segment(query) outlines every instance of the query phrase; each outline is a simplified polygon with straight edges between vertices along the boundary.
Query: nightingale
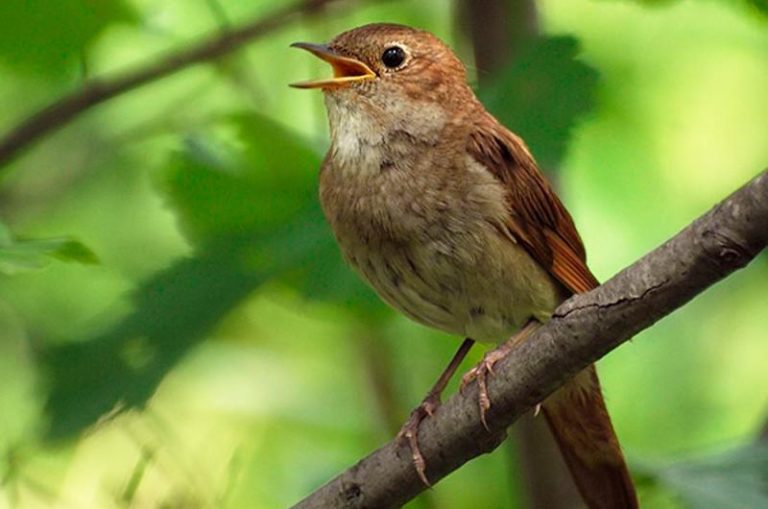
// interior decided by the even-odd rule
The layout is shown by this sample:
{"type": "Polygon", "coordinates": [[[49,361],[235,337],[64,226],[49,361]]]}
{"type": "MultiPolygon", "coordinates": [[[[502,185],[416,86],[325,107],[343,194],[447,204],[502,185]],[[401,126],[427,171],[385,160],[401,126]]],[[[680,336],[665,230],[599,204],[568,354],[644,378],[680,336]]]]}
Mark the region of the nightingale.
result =
{"type": "MultiPolygon", "coordinates": [[[[344,32],[327,44],[294,43],[330,64],[334,77],[292,84],[296,87],[323,90],[332,140],[319,174],[319,193],[322,207],[347,262],[389,305],[419,323],[466,338],[445,371],[397,435],[409,443],[417,472],[426,484],[425,461],[418,448],[418,426],[440,404],[440,394],[474,341],[501,343],[463,378],[462,386],[475,379],[479,386],[479,403],[482,420],[491,403],[485,383],[494,363],[509,353],[513,347],[549,318],[557,306],[572,294],[590,290],[599,284],[587,266],[584,247],[571,217],[540,170],[522,139],[502,125],[484,109],[467,83],[465,67],[447,45],[429,32],[393,24],[371,24],[344,32]]],[[[635,490],[604,403],[595,368],[590,366],[541,403],[543,412],[583,499],[591,509],[638,508],[635,490]]]]}

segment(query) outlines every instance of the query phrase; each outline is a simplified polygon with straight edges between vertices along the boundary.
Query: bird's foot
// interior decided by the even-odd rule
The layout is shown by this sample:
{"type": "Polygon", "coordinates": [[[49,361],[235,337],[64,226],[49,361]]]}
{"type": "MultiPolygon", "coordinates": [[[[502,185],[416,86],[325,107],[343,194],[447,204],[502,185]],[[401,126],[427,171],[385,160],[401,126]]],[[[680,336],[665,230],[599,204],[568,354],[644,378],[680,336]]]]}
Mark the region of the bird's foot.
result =
{"type": "MultiPolygon", "coordinates": [[[[460,386],[460,392],[463,392],[466,386],[473,381],[477,381],[479,394],[478,399],[481,421],[486,430],[490,431],[486,418],[486,414],[491,406],[491,402],[488,391],[487,382],[488,376],[494,374],[493,368],[495,364],[506,357],[517,345],[523,341],[534,331],[541,325],[537,322],[531,320],[517,333],[511,337],[505,342],[495,349],[486,353],[480,363],[463,376],[460,386]]],[[[536,405],[536,413],[537,415],[541,405],[536,405]]]]}
{"type": "Polygon", "coordinates": [[[460,388],[460,392],[464,391],[465,387],[475,380],[478,385],[478,401],[481,420],[485,429],[491,431],[486,420],[486,414],[491,406],[491,402],[488,391],[487,382],[489,376],[494,374],[493,367],[496,363],[508,355],[512,348],[512,345],[505,343],[497,348],[486,353],[480,363],[474,367],[462,377],[460,388]]]}
{"type": "Polygon", "coordinates": [[[418,439],[419,426],[423,420],[433,415],[436,409],[440,406],[441,402],[439,393],[429,393],[424,399],[419,406],[414,409],[407,420],[403,425],[397,435],[396,439],[402,443],[407,443],[411,451],[412,462],[420,479],[428,487],[432,487],[425,474],[426,464],[425,460],[419,448],[418,439]]]}

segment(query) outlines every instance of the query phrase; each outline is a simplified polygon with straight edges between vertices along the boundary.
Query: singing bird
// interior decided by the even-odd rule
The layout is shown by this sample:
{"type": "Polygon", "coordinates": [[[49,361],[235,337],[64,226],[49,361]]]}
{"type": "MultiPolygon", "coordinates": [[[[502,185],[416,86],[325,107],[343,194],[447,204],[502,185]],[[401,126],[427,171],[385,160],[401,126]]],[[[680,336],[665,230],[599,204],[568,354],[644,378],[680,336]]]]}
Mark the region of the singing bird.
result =
{"type": "MultiPolygon", "coordinates": [[[[465,67],[446,44],[428,32],[394,24],[370,24],[340,34],[327,44],[294,43],[333,66],[333,78],[295,83],[293,87],[322,89],[330,125],[331,144],[320,171],[319,193],[322,207],[346,260],[386,303],[419,323],[466,338],[450,364],[398,434],[410,444],[417,472],[426,483],[425,466],[417,441],[419,424],[439,405],[441,392],[474,341],[501,343],[462,379],[464,384],[475,379],[479,384],[481,416],[492,404],[485,383],[494,363],[509,353],[513,346],[550,318],[556,307],[574,293],[586,292],[599,284],[587,266],[584,247],[571,217],[540,170],[522,139],[499,123],[478,100],[467,83],[465,67]]],[[[591,509],[638,508],[635,490],[604,403],[595,368],[591,365],[543,402],[543,411],[582,497],[591,509]]]]}

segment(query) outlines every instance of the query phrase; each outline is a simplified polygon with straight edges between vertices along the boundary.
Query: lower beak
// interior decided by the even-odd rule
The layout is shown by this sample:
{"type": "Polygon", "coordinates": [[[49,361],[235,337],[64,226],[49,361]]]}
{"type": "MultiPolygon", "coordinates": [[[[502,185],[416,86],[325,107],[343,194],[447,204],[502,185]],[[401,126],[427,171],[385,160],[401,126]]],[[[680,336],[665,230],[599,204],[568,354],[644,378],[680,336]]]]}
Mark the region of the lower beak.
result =
{"type": "Polygon", "coordinates": [[[376,78],[376,74],[364,63],[356,59],[342,56],[335,52],[325,45],[297,42],[290,46],[306,50],[323,60],[331,64],[334,74],[333,78],[293,83],[290,86],[297,88],[321,88],[325,89],[342,87],[351,83],[368,80],[376,78]]]}

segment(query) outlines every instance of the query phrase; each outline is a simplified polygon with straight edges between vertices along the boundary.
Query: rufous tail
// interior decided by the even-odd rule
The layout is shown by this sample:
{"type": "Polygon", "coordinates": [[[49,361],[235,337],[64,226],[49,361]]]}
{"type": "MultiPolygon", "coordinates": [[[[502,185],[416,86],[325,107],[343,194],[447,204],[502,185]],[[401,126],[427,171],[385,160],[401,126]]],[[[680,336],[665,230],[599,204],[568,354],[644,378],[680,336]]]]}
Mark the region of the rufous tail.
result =
{"type": "Polygon", "coordinates": [[[595,367],[592,365],[580,373],[547,399],[542,406],[549,425],[588,509],[637,509],[639,505],[633,484],[605,405],[595,367]]]}

